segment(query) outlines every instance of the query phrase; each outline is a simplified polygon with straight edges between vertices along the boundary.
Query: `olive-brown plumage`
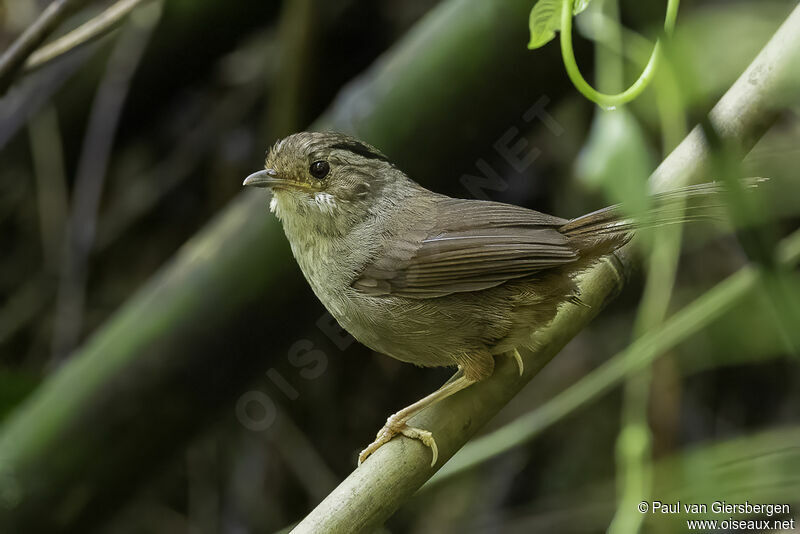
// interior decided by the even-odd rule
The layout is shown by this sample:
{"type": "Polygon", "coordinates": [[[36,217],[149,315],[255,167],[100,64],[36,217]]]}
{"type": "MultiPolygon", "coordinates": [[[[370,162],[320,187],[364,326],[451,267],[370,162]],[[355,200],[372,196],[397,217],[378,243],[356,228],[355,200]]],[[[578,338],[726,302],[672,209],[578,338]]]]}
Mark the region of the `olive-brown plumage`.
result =
{"type": "Polygon", "coordinates": [[[399,432],[431,445],[436,462],[435,442],[428,431],[408,427],[405,422],[421,409],[492,374],[496,355],[508,353],[520,360],[517,347],[530,346],[532,332],[547,325],[565,302],[579,303],[574,276],[627,242],[633,225],[612,207],[570,221],[505,203],[457,199],[434,193],[415,183],[374,147],[337,132],[302,132],[278,141],[267,153],[265,169],[246,178],[245,185],[268,187],[274,191],[270,209],[280,218],[298,264],[318,298],[343,327],[366,346],[403,361],[423,366],[457,366],[461,371],[455,379],[421,401],[390,417],[375,442],[362,453],[360,461],[399,432]]]}

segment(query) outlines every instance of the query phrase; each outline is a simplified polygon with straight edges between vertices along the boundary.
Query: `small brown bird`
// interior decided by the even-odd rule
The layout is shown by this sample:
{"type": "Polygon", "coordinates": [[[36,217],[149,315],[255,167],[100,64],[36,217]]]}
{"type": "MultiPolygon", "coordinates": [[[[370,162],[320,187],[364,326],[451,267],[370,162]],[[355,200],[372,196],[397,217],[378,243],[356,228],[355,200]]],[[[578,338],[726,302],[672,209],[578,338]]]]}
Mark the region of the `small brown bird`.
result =
{"type": "Polygon", "coordinates": [[[675,214],[674,199],[719,192],[717,184],[706,184],[655,197],[656,208],[647,214],[647,221],[634,223],[613,206],[570,220],[499,202],[457,199],[434,193],[412,181],[377,149],[354,138],[336,132],[302,132],[279,141],[267,152],[265,169],[248,176],[243,184],[272,189],[270,208],[281,220],[295,258],[316,295],[346,331],[371,349],[420,366],[457,366],[459,373],[437,391],[389,417],[373,443],[360,453],[359,464],[398,433],[421,441],[432,449],[432,466],[437,460],[436,442],[429,431],[408,426],[407,421],[419,411],[493,374],[495,356],[506,354],[517,359],[521,374],[523,362],[516,348],[531,346],[531,333],[551,322],[560,306],[570,302],[580,305],[575,276],[627,242],[634,227],[689,220],[687,216],[675,214]]]}

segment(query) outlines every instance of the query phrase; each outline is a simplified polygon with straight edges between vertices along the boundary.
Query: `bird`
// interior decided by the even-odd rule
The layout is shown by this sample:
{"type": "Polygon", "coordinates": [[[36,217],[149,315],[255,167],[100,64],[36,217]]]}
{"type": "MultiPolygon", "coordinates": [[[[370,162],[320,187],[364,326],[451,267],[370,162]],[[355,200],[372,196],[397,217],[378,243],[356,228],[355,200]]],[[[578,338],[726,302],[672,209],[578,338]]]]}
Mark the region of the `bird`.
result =
{"type": "Polygon", "coordinates": [[[421,367],[457,367],[456,375],[439,389],[389,417],[372,442],[359,454],[358,465],[399,433],[431,447],[433,467],[438,459],[438,447],[431,431],[410,426],[407,421],[422,410],[492,375],[497,357],[513,357],[522,375],[523,363],[519,348],[533,348],[532,334],[550,323],[563,305],[583,305],[576,282],[578,275],[628,242],[636,228],[692,219],[675,209],[676,199],[720,193],[720,184],[708,183],[654,196],[654,208],[640,222],[624,216],[619,206],[611,206],[568,220],[515,205],[485,200],[452,198],[427,189],[410,178],[376,147],[341,132],[298,132],[276,142],[266,153],[264,169],[247,176],[242,185],[271,189],[270,211],[280,220],[295,259],[317,298],[347,332],[372,350],[421,367]]]}

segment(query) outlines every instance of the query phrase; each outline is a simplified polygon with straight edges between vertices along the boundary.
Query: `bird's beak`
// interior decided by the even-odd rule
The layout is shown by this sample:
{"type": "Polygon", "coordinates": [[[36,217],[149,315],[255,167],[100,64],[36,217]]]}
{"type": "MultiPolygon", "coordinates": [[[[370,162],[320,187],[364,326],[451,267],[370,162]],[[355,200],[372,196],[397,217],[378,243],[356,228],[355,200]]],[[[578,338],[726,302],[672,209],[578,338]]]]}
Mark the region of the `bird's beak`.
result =
{"type": "Polygon", "coordinates": [[[278,177],[277,172],[273,169],[264,169],[248,176],[243,182],[243,186],[265,187],[282,186],[292,185],[292,183],[288,180],[278,177]]]}

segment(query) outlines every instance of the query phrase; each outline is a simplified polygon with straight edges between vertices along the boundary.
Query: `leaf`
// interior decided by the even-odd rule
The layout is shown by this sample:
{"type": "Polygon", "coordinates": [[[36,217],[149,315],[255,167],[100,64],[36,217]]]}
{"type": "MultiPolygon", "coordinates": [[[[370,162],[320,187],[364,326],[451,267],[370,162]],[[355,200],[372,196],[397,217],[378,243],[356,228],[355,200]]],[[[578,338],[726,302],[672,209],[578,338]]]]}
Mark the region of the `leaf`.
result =
{"type": "MultiPolygon", "coordinates": [[[[563,0],[539,0],[531,10],[529,18],[529,26],[531,38],[528,44],[528,49],[536,49],[546,44],[555,37],[555,32],[560,31],[561,27],[561,17],[563,0]]],[[[591,0],[574,0],[573,11],[573,15],[577,15],[587,8],[591,0]]]]}
{"type": "Polygon", "coordinates": [[[576,15],[580,13],[586,9],[591,1],[592,0],[575,0],[573,8],[573,15],[576,15]]]}
{"type": "Polygon", "coordinates": [[[624,108],[611,111],[601,111],[597,113],[593,122],[588,139],[577,158],[576,175],[591,188],[603,190],[609,200],[614,203],[620,203],[625,213],[634,216],[641,215],[649,206],[650,198],[647,187],[647,178],[654,166],[654,160],[647,144],[645,134],[635,116],[624,108]]]}

